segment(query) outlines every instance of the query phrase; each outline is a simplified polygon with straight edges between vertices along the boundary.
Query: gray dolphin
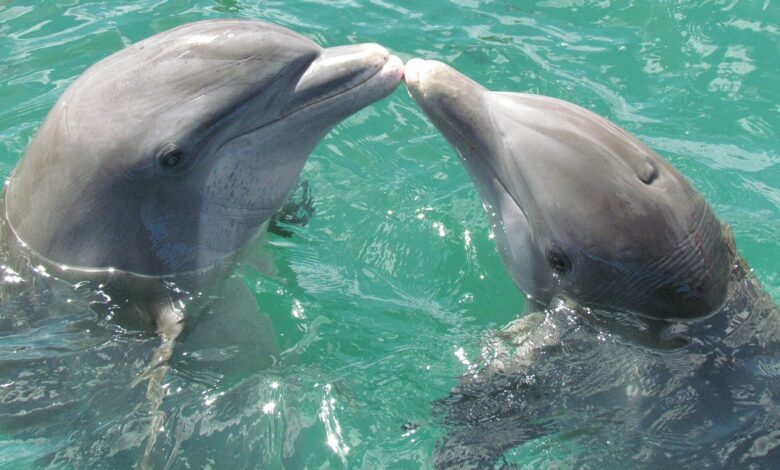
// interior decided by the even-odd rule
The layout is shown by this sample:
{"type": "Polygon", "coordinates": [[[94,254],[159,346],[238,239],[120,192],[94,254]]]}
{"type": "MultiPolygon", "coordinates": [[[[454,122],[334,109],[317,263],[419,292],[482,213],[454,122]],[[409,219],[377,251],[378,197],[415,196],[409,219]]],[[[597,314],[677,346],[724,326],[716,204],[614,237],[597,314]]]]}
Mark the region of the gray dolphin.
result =
{"type": "Polygon", "coordinates": [[[79,281],[86,279],[117,287],[117,298],[131,298],[134,307],[121,313],[129,323],[158,323],[160,298],[170,300],[171,286],[197,292],[230,269],[231,264],[258,237],[294,187],[308,155],[329,130],[349,115],[392,92],[402,79],[402,62],[376,43],[324,49],[301,35],[280,27],[256,21],[212,20],[184,25],[145,39],[100,61],[81,75],[57,101],[5,186],[4,204],[9,244],[22,246],[56,277],[79,281]]]}
{"type": "Polygon", "coordinates": [[[256,21],[212,20],[183,25],[138,42],[98,62],[82,74],[57,101],[5,186],[3,244],[6,251],[13,252],[17,271],[31,266],[69,282],[89,281],[102,296],[104,311],[130,326],[154,325],[162,340],[149,369],[139,380],[148,380],[154,418],[146,455],[151,451],[160,421],[161,381],[186,317],[203,310],[220,313],[200,318],[205,334],[231,345],[241,341],[248,351],[276,352],[271,324],[260,315],[252,295],[230,275],[232,266],[249,248],[293,189],[306,160],[319,141],[341,120],[392,92],[402,80],[403,63],[376,43],[324,48],[288,29],[256,21]]]}
{"type": "MultiPolygon", "coordinates": [[[[750,457],[750,439],[779,432],[778,424],[760,419],[762,396],[778,408],[777,396],[765,397],[766,386],[778,390],[780,378],[753,376],[755,362],[764,358],[776,368],[780,363],[780,330],[777,309],[737,252],[729,229],[718,220],[709,206],[676,169],[629,133],[600,116],[568,102],[538,95],[492,92],[441,62],[414,59],[406,64],[405,81],[411,96],[457,151],[485,203],[505,266],[518,286],[532,299],[531,307],[547,309],[545,313],[532,313],[499,332],[499,357],[475,375],[466,377],[442,408],[454,430],[439,450],[438,465],[487,465],[505,451],[541,435],[592,427],[585,433],[613,443],[608,459],[590,461],[620,465],[630,456],[654,464],[680,461],[682,455],[659,446],[643,445],[635,438],[658,431],[686,435],[685,457],[722,465],[750,457]],[[585,417],[599,415],[620,424],[598,426],[585,417]],[[725,457],[716,453],[732,443],[739,451],[725,457]],[[718,429],[719,434],[703,430],[702,421],[718,429]]],[[[593,444],[581,436],[579,444],[593,444]]]]}
{"type": "Polygon", "coordinates": [[[256,21],[214,20],[185,25],[145,39],[93,65],[67,89],[52,109],[6,186],[6,216],[16,235],[34,251],[54,264],[76,269],[117,270],[153,277],[207,269],[232,255],[248,243],[283,202],[292,189],[311,150],[331,128],[352,113],[392,92],[400,81],[402,64],[379,45],[369,44],[324,49],[304,37],[285,29],[256,21]]]}

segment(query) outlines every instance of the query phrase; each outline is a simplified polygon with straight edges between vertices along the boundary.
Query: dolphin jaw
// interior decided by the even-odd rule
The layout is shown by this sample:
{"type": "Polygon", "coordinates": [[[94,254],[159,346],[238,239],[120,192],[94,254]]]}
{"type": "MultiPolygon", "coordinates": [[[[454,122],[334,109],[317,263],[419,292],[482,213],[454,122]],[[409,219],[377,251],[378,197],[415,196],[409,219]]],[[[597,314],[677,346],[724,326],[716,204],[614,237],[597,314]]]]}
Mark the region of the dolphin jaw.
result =
{"type": "Polygon", "coordinates": [[[370,102],[384,97],[395,89],[403,77],[403,64],[397,56],[392,55],[383,47],[377,44],[370,43],[351,46],[343,46],[324,49],[320,56],[314,60],[296,83],[291,101],[288,105],[288,115],[337,97],[365,90],[365,96],[357,99],[356,107],[362,107],[364,100],[370,102]]]}
{"type": "Polygon", "coordinates": [[[323,127],[323,131],[327,131],[340,120],[363,107],[388,95],[397,87],[403,77],[403,64],[397,56],[390,55],[387,50],[376,44],[359,45],[365,48],[368,60],[374,60],[369,66],[356,69],[349,76],[336,78],[335,85],[323,81],[315,74],[335,61],[348,62],[350,57],[332,58],[320,63],[321,56],[311,63],[295,86],[292,97],[287,104],[286,110],[274,119],[260,123],[233,136],[220,144],[217,152],[227,144],[240,138],[254,134],[280,123],[307,110],[313,113],[321,108],[329,108],[328,104],[339,98],[366,90],[363,96],[353,100],[344,100],[351,105],[332,114],[332,118],[323,127]],[[325,91],[320,94],[311,93],[314,91],[325,91]]]}

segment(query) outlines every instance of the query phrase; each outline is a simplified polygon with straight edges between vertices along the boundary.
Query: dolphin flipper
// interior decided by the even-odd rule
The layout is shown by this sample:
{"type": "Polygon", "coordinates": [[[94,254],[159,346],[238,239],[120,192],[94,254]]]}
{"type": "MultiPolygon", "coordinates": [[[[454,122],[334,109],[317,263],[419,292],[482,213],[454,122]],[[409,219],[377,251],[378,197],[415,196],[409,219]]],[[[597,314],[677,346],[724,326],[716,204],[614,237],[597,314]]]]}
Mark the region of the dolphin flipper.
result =
{"type": "Polygon", "coordinates": [[[434,467],[439,468],[493,468],[495,464],[504,460],[501,468],[513,468],[504,459],[505,452],[552,432],[550,424],[541,418],[549,411],[548,403],[556,388],[556,375],[545,371],[535,359],[538,355],[545,356],[546,365],[554,364],[559,359],[554,347],[547,347],[548,341],[555,343],[555,328],[550,328],[546,312],[531,311],[495,333],[495,341],[491,341],[493,350],[484,368],[466,375],[448,397],[437,402],[435,409],[450,430],[437,446],[434,456],[434,467]]]}
{"type": "Polygon", "coordinates": [[[158,308],[155,316],[156,322],[156,331],[160,339],[160,344],[154,351],[151,362],[144,371],[133,381],[133,386],[145,381],[147,382],[146,396],[150,403],[150,411],[151,419],[149,432],[143,457],[139,465],[141,469],[151,468],[150,460],[158,434],[163,427],[165,416],[161,406],[166,393],[166,388],[163,381],[170,367],[170,362],[176,342],[183,329],[184,307],[178,302],[167,299],[158,308]]]}
{"type": "Polygon", "coordinates": [[[216,371],[224,378],[269,368],[278,360],[280,353],[274,329],[270,317],[260,311],[254,296],[241,279],[237,277],[231,277],[225,283],[218,296],[206,302],[197,314],[197,318],[184,332],[176,352],[176,362],[184,369],[190,371],[206,369],[216,371]]]}
{"type": "Polygon", "coordinates": [[[479,379],[472,383],[464,383],[438,404],[446,415],[443,421],[450,430],[437,446],[434,456],[434,467],[439,468],[464,468],[469,469],[494,468],[495,464],[504,460],[502,468],[510,468],[503,457],[505,452],[551,432],[542,420],[538,420],[545,396],[551,393],[545,383],[539,383],[530,376],[511,374],[495,374],[485,381],[479,379]]]}
{"type": "Polygon", "coordinates": [[[151,423],[143,458],[139,468],[153,468],[152,459],[158,435],[165,423],[165,413],[160,409],[168,387],[163,381],[174,362],[178,371],[204,380],[217,374],[218,380],[231,379],[270,367],[277,361],[280,354],[274,330],[269,316],[259,312],[254,296],[238,276],[226,280],[217,294],[187,307],[187,316],[192,315],[194,321],[184,324],[183,311],[178,302],[167,302],[157,313],[157,332],[162,343],[155,349],[150,365],[134,380],[134,385],[147,381],[146,395],[150,402],[151,423]]]}

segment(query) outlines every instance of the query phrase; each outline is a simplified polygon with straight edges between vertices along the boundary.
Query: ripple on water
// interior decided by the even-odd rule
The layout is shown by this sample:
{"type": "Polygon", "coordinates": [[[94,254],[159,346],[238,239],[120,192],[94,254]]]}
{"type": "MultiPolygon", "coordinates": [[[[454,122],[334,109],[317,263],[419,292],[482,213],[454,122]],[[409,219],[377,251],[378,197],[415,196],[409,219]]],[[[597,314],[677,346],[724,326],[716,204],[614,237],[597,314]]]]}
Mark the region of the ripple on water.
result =
{"type": "MultiPolygon", "coordinates": [[[[292,239],[269,235],[267,250],[274,261],[240,268],[239,277],[252,287],[262,313],[270,316],[283,355],[275,366],[261,370],[228,345],[181,351],[165,381],[164,424],[152,463],[157,467],[208,467],[227,460],[240,466],[301,467],[430,468],[432,451],[449,431],[432,413],[434,401],[446,397],[461,375],[482,365],[487,331],[514,320],[526,302],[502,267],[482,204],[455,153],[402,89],[338,126],[315,151],[303,174],[312,186],[317,211],[307,227],[292,227],[292,239]],[[218,357],[238,365],[231,369],[215,366],[218,357]]],[[[292,28],[325,45],[378,41],[406,60],[416,56],[446,61],[492,89],[540,93],[570,100],[615,120],[669,158],[697,186],[734,231],[743,252],[774,299],[780,299],[777,148],[778,109],[777,8],[770,2],[617,2],[601,0],[550,0],[531,2],[268,1],[264,2],[147,0],[122,4],[88,1],[44,2],[34,7],[5,2],[0,9],[0,169],[7,177],[57,97],[87,66],[130,43],[186,21],[227,16],[266,19],[292,28]]],[[[0,286],[0,464],[7,466],[132,466],[143,452],[151,418],[144,385],[132,386],[158,343],[152,335],[127,332],[99,318],[70,292],[47,287],[24,274],[18,276],[23,286],[36,284],[38,295],[28,298],[7,282],[0,286]]],[[[778,447],[777,413],[772,390],[742,389],[738,406],[765,403],[751,434],[709,426],[706,420],[685,430],[674,423],[698,419],[696,402],[718,400],[697,389],[676,388],[658,372],[701,367],[701,357],[666,356],[649,361],[640,354],[609,354],[617,339],[604,336],[595,348],[578,348],[575,340],[562,347],[573,358],[566,366],[577,379],[550,391],[549,403],[555,404],[562,390],[583,398],[619,390],[634,401],[605,412],[562,403],[546,418],[565,425],[566,432],[540,437],[507,452],[506,459],[521,466],[604,467],[621,465],[618,449],[628,449],[637,466],[665,462],[664,449],[674,451],[676,466],[700,467],[743,454],[766,455],[778,447]],[[638,417],[629,405],[660,397],[664,404],[638,417]],[[692,444],[710,438],[724,445],[704,457],[692,444]],[[599,360],[611,366],[593,374],[589,365],[599,360]],[[728,439],[710,433],[733,433],[728,439]]],[[[776,358],[768,357],[753,368],[764,381],[776,378],[776,358]]],[[[507,429],[523,430],[523,421],[507,421],[507,429]]]]}

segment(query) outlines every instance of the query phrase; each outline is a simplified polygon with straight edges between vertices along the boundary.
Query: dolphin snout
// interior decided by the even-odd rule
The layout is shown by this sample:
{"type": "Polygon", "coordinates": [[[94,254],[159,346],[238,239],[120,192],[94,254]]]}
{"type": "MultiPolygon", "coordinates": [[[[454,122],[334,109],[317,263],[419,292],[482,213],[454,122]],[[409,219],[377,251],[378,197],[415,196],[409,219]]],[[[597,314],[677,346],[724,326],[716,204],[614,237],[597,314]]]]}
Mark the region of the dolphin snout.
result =
{"type": "Polygon", "coordinates": [[[490,139],[485,137],[490,135],[489,125],[490,121],[488,107],[485,100],[488,90],[451,67],[441,62],[433,60],[411,59],[405,66],[404,79],[408,90],[412,98],[447,138],[457,140],[467,146],[475,146],[484,147],[490,139]]]}
{"type": "MultiPolygon", "coordinates": [[[[327,48],[312,62],[295,87],[295,92],[299,101],[306,102],[312,97],[320,99],[338,94],[352,89],[364,83],[380,72],[394,57],[382,46],[372,43],[327,48]]],[[[398,79],[400,83],[400,72],[398,79]]]]}
{"type": "Polygon", "coordinates": [[[419,102],[418,98],[423,99],[431,104],[455,101],[463,99],[469,100],[480,95],[487,90],[477,83],[448,65],[438,61],[415,58],[410,60],[405,67],[405,82],[413,98],[419,102]]]}
{"type": "Polygon", "coordinates": [[[408,90],[413,99],[419,102],[424,95],[424,86],[425,80],[431,76],[436,64],[442,64],[439,62],[426,60],[418,58],[413,58],[405,64],[404,76],[404,80],[408,90]]]}

